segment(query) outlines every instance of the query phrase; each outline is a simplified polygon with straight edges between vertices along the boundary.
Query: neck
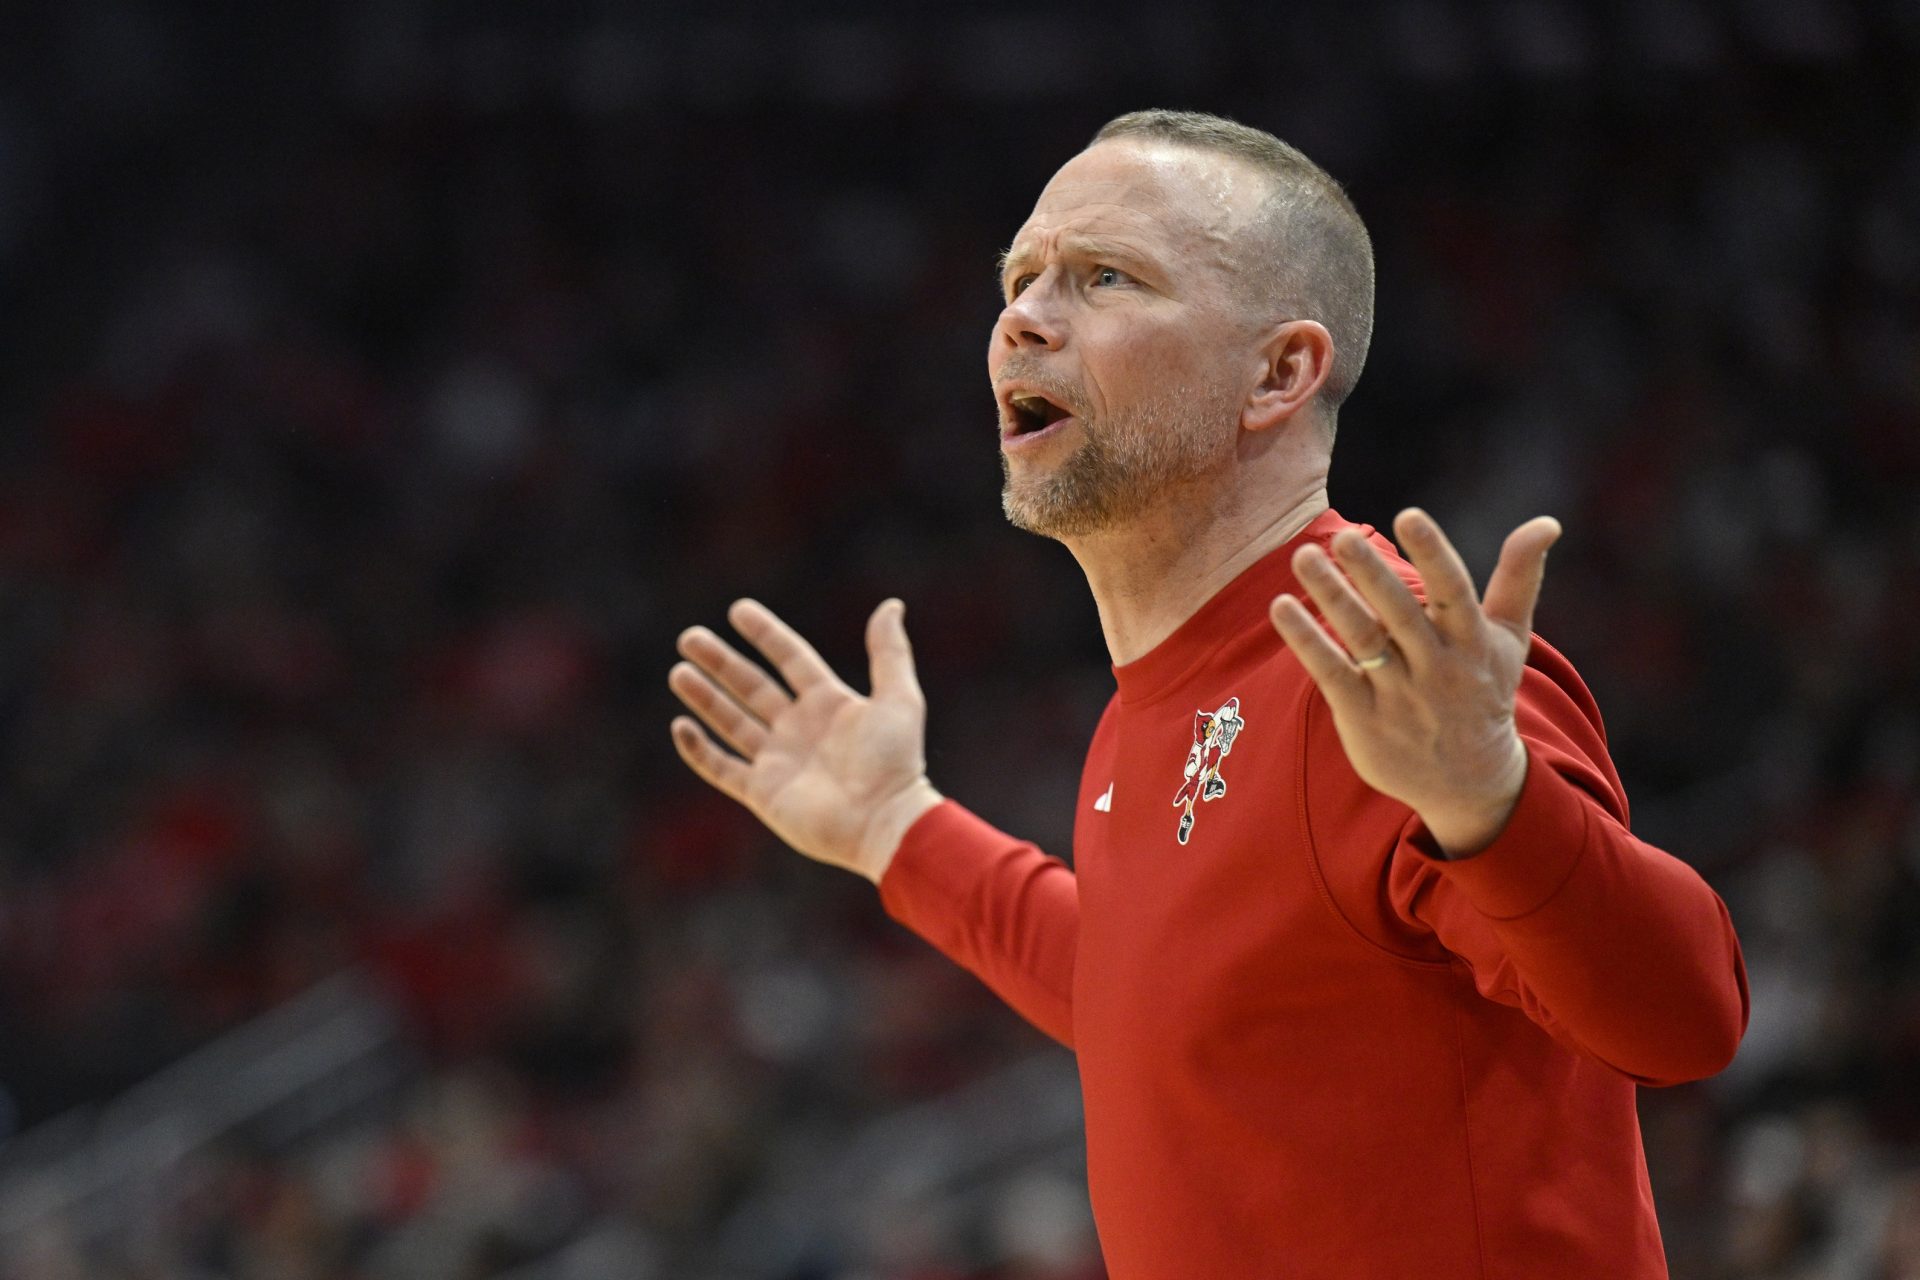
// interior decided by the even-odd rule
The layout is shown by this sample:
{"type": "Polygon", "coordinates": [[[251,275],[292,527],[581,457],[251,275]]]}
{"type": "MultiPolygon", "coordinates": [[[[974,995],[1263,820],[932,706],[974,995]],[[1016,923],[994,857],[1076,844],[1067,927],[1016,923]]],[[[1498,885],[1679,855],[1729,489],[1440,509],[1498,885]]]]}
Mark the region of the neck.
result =
{"type": "Polygon", "coordinates": [[[1148,653],[1249,566],[1294,537],[1329,506],[1324,464],[1301,475],[1288,487],[1261,486],[1261,492],[1231,492],[1226,501],[1205,491],[1172,494],[1151,511],[1122,527],[1066,541],[1087,577],[1113,663],[1122,666],[1148,653]]]}

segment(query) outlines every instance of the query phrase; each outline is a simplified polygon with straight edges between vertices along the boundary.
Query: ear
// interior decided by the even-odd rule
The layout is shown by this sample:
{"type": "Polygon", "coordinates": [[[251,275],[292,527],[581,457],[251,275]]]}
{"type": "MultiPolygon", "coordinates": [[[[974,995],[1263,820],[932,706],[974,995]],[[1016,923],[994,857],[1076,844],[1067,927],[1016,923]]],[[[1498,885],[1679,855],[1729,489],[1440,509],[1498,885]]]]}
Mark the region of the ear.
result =
{"type": "Polygon", "coordinates": [[[1275,325],[1259,349],[1260,378],[1249,394],[1242,411],[1241,426],[1248,431],[1261,431],[1285,424],[1313,402],[1330,373],[1334,352],[1331,336],[1323,324],[1312,320],[1290,320],[1275,325]]]}

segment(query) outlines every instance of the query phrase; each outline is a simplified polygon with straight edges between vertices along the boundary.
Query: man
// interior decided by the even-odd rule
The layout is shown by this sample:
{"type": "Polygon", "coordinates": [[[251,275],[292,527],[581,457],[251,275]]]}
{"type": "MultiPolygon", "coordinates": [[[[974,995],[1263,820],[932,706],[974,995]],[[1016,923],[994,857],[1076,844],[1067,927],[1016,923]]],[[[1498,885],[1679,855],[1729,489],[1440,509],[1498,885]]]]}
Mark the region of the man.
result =
{"type": "Polygon", "coordinates": [[[1091,743],[1077,809],[1074,870],[984,823],[934,791],[923,770],[923,707],[898,601],[882,603],[868,623],[872,697],[854,694],[768,609],[743,600],[728,615],[785,685],[703,627],[684,633],[669,685],[707,727],[680,716],[672,735],[686,763],[803,853],[869,876],[887,908],[1077,1054],[1086,1107],[1089,1183],[1103,1248],[1115,1280],[1203,1277],[1654,1277],[1666,1274],[1635,1118],[1635,1085],[1695,1080],[1726,1065],[1746,1024],[1745,972],[1724,906],[1690,868],[1632,837],[1596,707],[1567,661],[1529,632],[1555,522],[1536,518],[1509,536],[1482,599],[1436,522],[1416,509],[1399,515],[1394,545],[1329,509],[1326,482],[1337,411],[1359,374],[1371,330],[1372,258],[1366,232],[1334,180],[1277,138],[1209,116],[1149,111],[1118,118],[1054,176],[1010,248],[988,362],[999,405],[1006,512],[1016,525],[1063,541],[1086,571],[1119,685],[1091,743]]]}

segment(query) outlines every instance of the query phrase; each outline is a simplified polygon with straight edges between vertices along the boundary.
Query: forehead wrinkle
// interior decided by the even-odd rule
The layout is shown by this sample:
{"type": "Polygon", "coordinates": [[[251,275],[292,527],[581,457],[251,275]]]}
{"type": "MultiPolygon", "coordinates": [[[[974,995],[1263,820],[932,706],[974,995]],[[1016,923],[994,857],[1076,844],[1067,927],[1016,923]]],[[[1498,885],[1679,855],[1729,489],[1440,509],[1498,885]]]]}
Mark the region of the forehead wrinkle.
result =
{"type": "Polygon", "coordinates": [[[1142,260],[1172,267],[1181,260],[1198,260],[1214,271],[1230,277],[1246,270],[1250,247],[1246,242],[1256,223],[1261,205],[1259,176],[1234,159],[1177,147],[1144,147],[1115,141],[1098,147],[1125,146],[1136,166],[1119,178],[1055,178],[1042,193],[1031,216],[999,261],[999,279],[1071,235],[1116,240],[1142,260]]]}
{"type": "Polygon", "coordinates": [[[1132,229],[1103,229],[1079,226],[1069,223],[1056,228],[1044,229],[1017,242],[1001,255],[1002,267],[1054,252],[1097,255],[1112,253],[1137,258],[1151,258],[1154,250],[1132,229]]]}
{"type": "Polygon", "coordinates": [[[1030,221],[1017,236],[1015,243],[1000,255],[999,264],[1003,277],[1008,269],[1051,250],[1094,251],[1109,250],[1148,262],[1163,262],[1179,253],[1176,243],[1154,244],[1154,239],[1175,240],[1179,233],[1169,226],[1170,219],[1157,218],[1128,205],[1103,203],[1086,208],[1076,208],[1056,224],[1030,221]]]}
{"type": "Polygon", "coordinates": [[[1172,144],[1139,144],[1135,139],[1116,139],[1104,145],[1125,145],[1154,181],[1143,185],[1162,189],[1148,192],[1175,212],[1197,236],[1209,243],[1220,264],[1237,271],[1248,250],[1245,240],[1256,228],[1272,188],[1269,178],[1240,157],[1172,144]],[[1198,199],[1181,202],[1173,197],[1189,193],[1198,199]]]}

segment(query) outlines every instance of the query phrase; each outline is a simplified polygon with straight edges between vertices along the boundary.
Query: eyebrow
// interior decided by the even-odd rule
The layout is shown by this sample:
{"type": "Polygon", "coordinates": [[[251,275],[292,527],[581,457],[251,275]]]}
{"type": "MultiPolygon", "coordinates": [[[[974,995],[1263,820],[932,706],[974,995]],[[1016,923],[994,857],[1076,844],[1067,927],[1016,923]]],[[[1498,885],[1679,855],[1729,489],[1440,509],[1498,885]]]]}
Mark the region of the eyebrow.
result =
{"type": "MultiPolygon", "coordinates": [[[[1069,237],[1061,241],[1062,251],[1069,256],[1109,260],[1136,267],[1146,267],[1148,262],[1139,255],[1109,242],[1079,237],[1069,237]]],[[[1027,248],[1010,248],[998,254],[996,282],[1004,286],[1009,269],[1026,264],[1031,255],[1027,248]]]]}

